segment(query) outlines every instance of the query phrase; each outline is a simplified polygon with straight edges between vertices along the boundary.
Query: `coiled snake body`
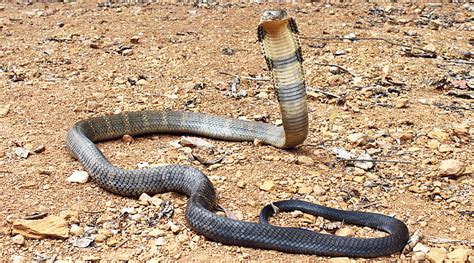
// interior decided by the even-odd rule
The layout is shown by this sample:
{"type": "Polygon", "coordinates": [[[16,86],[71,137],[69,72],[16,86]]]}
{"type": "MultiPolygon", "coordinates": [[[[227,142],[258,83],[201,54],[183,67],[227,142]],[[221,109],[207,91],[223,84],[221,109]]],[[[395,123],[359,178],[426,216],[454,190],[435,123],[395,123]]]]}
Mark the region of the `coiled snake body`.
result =
{"type": "Polygon", "coordinates": [[[246,222],[219,216],[213,212],[217,209],[217,198],[213,185],[201,171],[189,166],[169,165],[143,170],[129,170],[119,168],[111,164],[93,142],[119,138],[125,134],[134,135],[153,133],[182,133],[200,135],[212,138],[235,141],[251,141],[258,139],[275,147],[289,148],[304,142],[308,132],[308,120],[305,84],[303,73],[301,51],[297,36],[298,30],[295,22],[283,9],[265,10],[258,28],[258,37],[277,92],[283,123],[283,127],[198,113],[167,111],[151,111],[133,112],[93,118],[77,122],[68,132],[66,142],[68,148],[90,174],[93,180],[104,189],[123,196],[138,196],[143,193],[152,194],[171,191],[183,193],[189,196],[185,214],[188,222],[196,232],[208,238],[225,244],[277,250],[287,252],[333,256],[372,257],[387,255],[401,250],[408,239],[408,228],[400,221],[391,217],[372,213],[337,210],[298,200],[289,200],[273,203],[282,211],[297,210],[335,220],[376,228],[390,234],[380,238],[351,238],[322,234],[302,228],[281,227],[270,225],[267,218],[273,214],[273,207],[267,206],[262,210],[260,223],[246,222]]]}

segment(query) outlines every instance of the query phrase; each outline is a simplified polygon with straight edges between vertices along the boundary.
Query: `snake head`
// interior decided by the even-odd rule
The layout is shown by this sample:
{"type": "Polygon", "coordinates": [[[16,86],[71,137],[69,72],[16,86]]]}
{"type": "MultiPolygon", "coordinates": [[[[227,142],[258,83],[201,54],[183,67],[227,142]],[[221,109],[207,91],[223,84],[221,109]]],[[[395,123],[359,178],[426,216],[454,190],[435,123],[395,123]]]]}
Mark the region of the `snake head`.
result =
{"type": "Polygon", "coordinates": [[[288,13],[283,9],[265,9],[261,17],[261,22],[268,21],[284,20],[288,18],[288,13]]]}

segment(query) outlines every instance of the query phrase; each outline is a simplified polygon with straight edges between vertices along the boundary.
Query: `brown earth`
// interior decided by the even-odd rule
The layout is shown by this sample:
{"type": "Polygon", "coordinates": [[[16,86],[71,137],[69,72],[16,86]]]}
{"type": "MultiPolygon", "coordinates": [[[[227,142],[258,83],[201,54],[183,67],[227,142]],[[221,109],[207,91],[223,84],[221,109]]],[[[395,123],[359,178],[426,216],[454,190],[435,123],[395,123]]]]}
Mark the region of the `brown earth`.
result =
{"type": "MultiPolygon", "coordinates": [[[[269,77],[256,40],[256,27],[261,11],[269,5],[114,5],[110,6],[85,3],[64,4],[0,4],[0,185],[0,257],[9,260],[35,259],[39,260],[112,259],[117,260],[184,259],[318,260],[323,258],[222,245],[199,236],[186,223],[183,214],[186,198],[177,194],[161,194],[160,198],[173,204],[174,216],[157,221],[152,218],[161,208],[108,193],[91,182],[84,184],[68,184],[65,179],[82,166],[68,154],[64,141],[67,130],[76,121],[98,115],[147,109],[168,109],[201,112],[276,123],[279,119],[278,106],[269,81],[242,80],[237,90],[248,92],[244,97],[231,96],[230,85],[236,73],[242,76],[269,77]],[[58,215],[67,209],[79,212],[78,225],[93,237],[103,235],[87,248],[75,248],[73,233],[65,240],[50,239],[18,241],[11,232],[12,220],[37,212],[58,215]],[[22,148],[32,151],[42,144],[46,148],[24,158],[20,157],[22,148]],[[155,229],[162,230],[159,235],[149,235],[155,229]],[[123,213],[123,208],[132,208],[133,212],[123,213]]],[[[296,18],[303,36],[302,45],[308,86],[331,93],[339,97],[327,96],[311,89],[308,97],[310,113],[310,135],[303,146],[290,151],[250,143],[210,141],[216,146],[208,159],[225,156],[221,164],[206,166],[191,158],[190,149],[172,146],[181,136],[158,135],[101,143],[100,147],[115,165],[132,168],[140,164],[178,163],[192,165],[204,171],[215,184],[222,206],[232,211],[243,220],[257,222],[260,208],[267,203],[281,199],[298,198],[337,208],[363,210],[393,215],[407,223],[411,233],[419,229],[426,236],[421,242],[429,248],[443,247],[448,253],[457,248],[471,249],[474,234],[472,192],[474,184],[472,177],[474,154],[474,120],[472,95],[474,72],[472,68],[473,36],[472,5],[407,4],[377,6],[373,4],[347,5],[297,4],[284,6],[296,18]],[[376,163],[374,168],[367,171],[336,160],[332,147],[340,147],[357,154],[367,150],[375,160],[404,160],[410,163],[376,163]],[[463,171],[449,177],[441,176],[439,168],[442,160],[460,160],[463,171]],[[351,34],[359,38],[370,37],[382,38],[391,42],[371,39],[357,41],[322,39],[351,34]],[[336,64],[349,72],[331,68],[327,64],[336,64]],[[265,181],[273,188],[262,190],[265,181]],[[395,42],[424,49],[399,46],[395,42]],[[354,143],[350,139],[358,136],[362,138],[354,143]],[[459,96],[447,95],[455,91],[459,96]]],[[[294,213],[277,217],[278,224],[312,227],[328,232],[333,231],[328,223],[314,217],[294,213]]],[[[368,229],[354,227],[357,236],[374,235],[368,229]]],[[[412,252],[405,256],[393,255],[386,258],[421,256],[412,252]]]]}

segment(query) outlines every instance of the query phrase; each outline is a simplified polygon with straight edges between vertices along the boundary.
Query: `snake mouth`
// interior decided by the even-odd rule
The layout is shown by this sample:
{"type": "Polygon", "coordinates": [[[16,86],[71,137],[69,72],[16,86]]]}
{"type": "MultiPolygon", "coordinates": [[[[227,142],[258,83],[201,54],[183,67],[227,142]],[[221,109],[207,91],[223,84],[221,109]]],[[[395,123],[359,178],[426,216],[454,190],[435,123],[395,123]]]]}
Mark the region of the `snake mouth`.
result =
{"type": "Polygon", "coordinates": [[[266,9],[263,13],[260,20],[259,26],[263,27],[267,33],[277,33],[283,29],[285,28],[284,24],[287,24],[290,18],[286,10],[282,9],[266,9]]]}

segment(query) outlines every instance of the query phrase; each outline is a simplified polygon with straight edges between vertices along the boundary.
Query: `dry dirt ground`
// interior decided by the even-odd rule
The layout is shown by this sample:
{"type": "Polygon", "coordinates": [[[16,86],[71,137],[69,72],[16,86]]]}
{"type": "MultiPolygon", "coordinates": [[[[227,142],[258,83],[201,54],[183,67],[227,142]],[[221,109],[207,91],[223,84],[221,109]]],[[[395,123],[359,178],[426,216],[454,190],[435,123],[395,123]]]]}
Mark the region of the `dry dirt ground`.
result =
{"type": "MultiPolygon", "coordinates": [[[[262,10],[269,6],[264,4],[199,6],[162,4],[134,5],[102,5],[87,3],[22,5],[0,4],[0,217],[0,257],[7,260],[36,260],[43,261],[87,259],[144,260],[183,259],[319,260],[328,258],[222,245],[195,234],[184,219],[186,196],[168,193],[154,197],[155,201],[172,202],[174,215],[157,220],[155,216],[163,207],[111,194],[99,188],[91,181],[84,184],[67,183],[65,178],[82,168],[65,148],[65,136],[69,127],[79,120],[99,115],[148,109],[193,111],[277,123],[280,117],[271,82],[242,79],[234,95],[229,88],[236,75],[260,78],[269,76],[256,39],[256,27],[262,10]],[[66,239],[24,239],[12,232],[12,222],[36,212],[58,215],[72,210],[79,214],[67,222],[71,232],[66,239]],[[87,241],[84,236],[96,241],[83,248],[77,240],[87,241]]],[[[425,234],[418,249],[431,251],[389,256],[385,259],[412,259],[457,257],[451,252],[471,250],[474,234],[472,192],[474,185],[472,177],[474,153],[473,58],[473,4],[396,4],[391,6],[370,4],[334,5],[300,3],[284,6],[296,18],[303,36],[302,45],[309,94],[310,134],[304,145],[294,150],[284,150],[248,143],[207,140],[214,144],[213,152],[204,154],[207,159],[223,158],[219,164],[205,165],[193,159],[191,152],[205,152],[177,145],[182,136],[156,135],[101,143],[100,147],[115,165],[131,168],[168,163],[191,165],[204,171],[215,185],[222,205],[243,220],[256,222],[261,206],[280,199],[297,198],[338,208],[377,212],[395,216],[406,223],[412,233],[418,230],[425,234]],[[395,160],[404,162],[378,162],[370,169],[336,159],[333,147],[342,148],[358,156],[365,151],[376,160],[395,160]],[[336,39],[344,36],[353,40],[336,39]]],[[[329,223],[319,218],[293,213],[276,216],[276,224],[311,227],[319,231],[360,236],[380,235],[367,229],[329,223]]]]}

